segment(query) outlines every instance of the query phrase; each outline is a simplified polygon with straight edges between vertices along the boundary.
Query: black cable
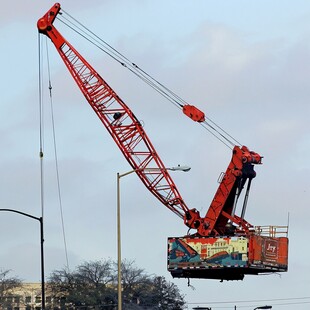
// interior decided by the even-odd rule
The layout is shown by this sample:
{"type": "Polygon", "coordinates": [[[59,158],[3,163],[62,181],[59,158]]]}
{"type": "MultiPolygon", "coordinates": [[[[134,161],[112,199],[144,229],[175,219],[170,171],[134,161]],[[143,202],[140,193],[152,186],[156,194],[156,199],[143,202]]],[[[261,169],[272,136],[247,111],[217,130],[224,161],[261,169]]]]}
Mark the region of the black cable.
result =
{"type": "Polygon", "coordinates": [[[56,138],[56,134],[54,116],[53,100],[52,91],[52,86],[50,68],[49,55],[48,51],[47,40],[46,41],[46,50],[47,66],[49,85],[50,106],[51,110],[51,119],[52,125],[53,141],[54,153],[55,161],[56,179],[57,185],[58,197],[60,212],[62,230],[64,246],[65,251],[66,265],[67,269],[70,270],[69,265],[68,253],[65,229],[63,210],[63,209],[60,180],[59,172],[58,159],[57,147],[56,138]]]}
{"type": "Polygon", "coordinates": [[[39,61],[38,59],[39,81],[39,114],[39,147],[40,169],[40,197],[42,220],[44,217],[44,168],[43,157],[44,153],[43,151],[44,147],[43,120],[43,98],[42,83],[43,85],[42,76],[42,60],[41,45],[40,34],[38,34],[38,53],[39,61]]]}
{"type": "Polygon", "coordinates": [[[115,53],[111,53],[99,45],[87,37],[86,36],[84,31],[79,28],[81,30],[79,31],[75,29],[66,22],[65,22],[59,18],[57,19],[73,31],[78,34],[86,40],[108,55],[109,56],[124,67],[126,68],[143,81],[160,94],[177,107],[181,109],[182,106],[179,102],[169,96],[169,94],[161,89],[158,85],[143,75],[139,74],[135,69],[135,67],[131,63],[127,63],[127,64],[115,57],[115,53]]]}
{"type": "MultiPolygon", "coordinates": [[[[131,72],[156,91],[173,104],[180,109],[189,104],[179,96],[150,75],[114,48],[77,20],[64,10],[61,11],[67,14],[76,24],[71,21],[62,14],[61,17],[56,18],[73,31],[95,46],[131,72]],[[72,25],[71,27],[68,23],[72,25]]],[[[240,143],[208,117],[202,124],[201,122],[202,127],[208,131],[221,142],[231,149],[231,146],[235,146],[236,144],[241,145],[240,143]]]]}

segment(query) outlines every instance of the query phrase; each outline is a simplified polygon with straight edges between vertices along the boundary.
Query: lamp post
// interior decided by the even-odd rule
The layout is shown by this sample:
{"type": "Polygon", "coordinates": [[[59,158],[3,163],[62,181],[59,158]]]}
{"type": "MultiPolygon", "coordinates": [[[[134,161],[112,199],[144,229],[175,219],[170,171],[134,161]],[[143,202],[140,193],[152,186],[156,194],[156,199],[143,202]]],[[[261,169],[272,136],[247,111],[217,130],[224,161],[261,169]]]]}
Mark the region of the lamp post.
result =
{"type": "Polygon", "coordinates": [[[254,308],[254,310],[263,309],[272,309],[272,306],[268,305],[264,305],[266,306],[261,306],[254,308]]]}
{"type": "Polygon", "coordinates": [[[44,245],[43,228],[43,218],[41,217],[36,217],[32,215],[19,211],[12,209],[0,209],[0,211],[13,212],[36,220],[39,221],[40,225],[40,241],[41,261],[41,304],[42,310],[45,310],[45,290],[44,263],[44,250],[43,243],[44,245]]]}
{"type": "MultiPolygon", "coordinates": [[[[118,273],[118,284],[117,288],[118,296],[118,310],[122,310],[122,296],[121,275],[121,234],[120,205],[120,180],[121,178],[138,171],[152,170],[157,171],[155,170],[160,170],[160,168],[142,168],[140,169],[134,169],[130,171],[123,173],[124,174],[117,173],[117,251],[118,273]]],[[[177,165],[179,166],[168,168],[166,168],[163,170],[180,171],[188,172],[191,168],[187,166],[183,166],[177,165]]]]}

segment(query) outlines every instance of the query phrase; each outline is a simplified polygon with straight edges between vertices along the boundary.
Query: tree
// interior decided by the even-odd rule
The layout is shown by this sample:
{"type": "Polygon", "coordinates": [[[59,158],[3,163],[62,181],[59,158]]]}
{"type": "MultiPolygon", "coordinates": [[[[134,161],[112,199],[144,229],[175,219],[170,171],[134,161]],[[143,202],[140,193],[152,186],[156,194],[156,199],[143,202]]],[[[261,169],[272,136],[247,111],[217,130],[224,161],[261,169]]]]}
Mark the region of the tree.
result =
{"type": "Polygon", "coordinates": [[[117,299],[115,291],[112,285],[113,278],[112,269],[113,264],[112,264],[111,260],[105,260],[103,261],[85,262],[77,267],[76,271],[70,272],[65,269],[55,271],[50,275],[49,284],[51,288],[54,299],[58,300],[60,304],[67,304],[77,307],[81,309],[94,306],[98,308],[105,304],[105,310],[114,309],[113,307],[108,307],[109,304],[115,304],[117,299]]]}
{"type": "MultiPolygon", "coordinates": [[[[135,309],[141,309],[141,301],[145,292],[145,288],[150,286],[150,276],[146,274],[144,270],[135,266],[133,261],[124,260],[121,265],[122,285],[122,297],[124,305],[123,308],[124,310],[135,309]]],[[[115,267],[115,273],[117,270],[115,267]]],[[[117,284],[115,281],[115,287],[117,284]]]]}
{"type": "Polygon", "coordinates": [[[10,274],[11,270],[0,270],[0,303],[2,307],[9,306],[12,302],[8,299],[12,297],[13,290],[14,288],[21,287],[22,283],[20,279],[18,277],[12,276],[14,277],[9,277],[9,272],[10,274]]]}
{"type": "Polygon", "coordinates": [[[165,310],[181,310],[185,308],[184,296],[181,295],[178,287],[161,276],[147,275],[143,269],[136,267],[133,261],[124,260],[122,263],[122,282],[124,310],[133,310],[137,309],[154,310],[160,309],[165,310]]]}
{"type": "Polygon", "coordinates": [[[185,297],[181,295],[179,290],[177,286],[173,283],[167,281],[164,277],[156,276],[153,279],[152,284],[153,282],[152,291],[153,299],[157,304],[158,302],[158,309],[168,310],[179,310],[184,309],[185,303],[184,298],[185,297]]]}
{"type": "MultiPolygon", "coordinates": [[[[117,297],[114,289],[112,285],[113,279],[113,264],[111,260],[106,260],[104,261],[86,262],[77,267],[75,275],[79,289],[83,289],[84,299],[84,303],[88,305],[94,305],[98,307],[105,305],[113,305],[116,303],[117,297]]],[[[109,309],[107,306],[105,309],[109,309]]]]}
{"type": "Polygon", "coordinates": [[[132,298],[127,305],[125,303],[124,309],[132,309],[173,310],[181,310],[185,308],[184,296],[181,295],[179,290],[177,286],[172,283],[167,281],[164,277],[160,276],[153,276],[149,277],[142,282],[138,282],[133,288],[131,294],[132,298]],[[134,307],[133,305],[137,305],[134,307]]]}
{"type": "MultiPolygon", "coordinates": [[[[52,290],[54,298],[64,302],[63,306],[72,306],[81,309],[90,307],[92,308],[106,310],[115,310],[117,306],[117,264],[108,259],[103,261],[85,262],[77,267],[75,271],[71,272],[66,270],[54,271],[50,277],[49,284],[52,290]]],[[[181,310],[185,308],[185,302],[176,285],[167,281],[164,277],[152,276],[148,275],[144,270],[135,266],[134,262],[124,260],[121,265],[122,270],[122,286],[123,308],[125,310],[181,310]]]]}

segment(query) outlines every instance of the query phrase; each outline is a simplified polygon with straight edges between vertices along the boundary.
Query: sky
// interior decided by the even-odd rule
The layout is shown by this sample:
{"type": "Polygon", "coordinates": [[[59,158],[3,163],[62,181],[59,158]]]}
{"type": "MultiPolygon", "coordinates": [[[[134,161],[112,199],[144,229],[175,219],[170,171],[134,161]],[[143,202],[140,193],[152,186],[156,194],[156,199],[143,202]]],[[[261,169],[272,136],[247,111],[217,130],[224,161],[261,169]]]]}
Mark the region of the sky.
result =
{"type": "MultiPolygon", "coordinates": [[[[175,0],[90,1],[68,0],[60,3],[63,9],[138,65],[191,104],[195,105],[244,145],[264,156],[263,165],[256,167],[257,176],[253,183],[246,218],[252,225],[286,225],[289,221],[289,271],[280,275],[246,276],[243,281],[225,282],[210,280],[191,280],[189,287],[186,279],[172,279],[166,268],[166,237],[185,235],[187,229],[181,220],[157,201],[134,174],[121,178],[122,255],[150,274],[162,275],[177,285],[191,308],[195,306],[209,306],[213,309],[250,309],[267,304],[276,309],[308,310],[310,301],[310,275],[308,258],[310,254],[308,242],[310,210],[308,203],[310,196],[309,165],[310,145],[309,105],[310,91],[310,1],[197,0],[193,1],[175,0]]],[[[117,259],[116,234],[116,174],[131,171],[130,167],[113,141],[77,88],[51,43],[46,40],[49,52],[61,201],[69,265],[72,269],[82,262],[100,259],[117,259]]],[[[9,208],[37,216],[42,213],[39,147],[39,56],[36,22],[55,3],[51,1],[26,0],[22,1],[12,0],[3,3],[0,12],[0,61],[2,69],[1,83],[0,124],[1,208],[9,208]]],[[[175,107],[106,55],[64,29],[62,23],[56,26],[95,68],[141,120],[150,139],[167,168],[181,163],[192,167],[189,173],[174,173],[172,176],[188,206],[206,212],[216,190],[218,175],[227,168],[232,152],[200,126],[182,115],[175,107]]],[[[66,266],[63,231],[57,186],[50,102],[48,98],[48,85],[44,87],[44,149],[43,172],[45,274],[66,266]]],[[[26,282],[40,282],[40,263],[39,222],[12,213],[2,212],[0,216],[0,268],[10,270],[26,282]]]]}

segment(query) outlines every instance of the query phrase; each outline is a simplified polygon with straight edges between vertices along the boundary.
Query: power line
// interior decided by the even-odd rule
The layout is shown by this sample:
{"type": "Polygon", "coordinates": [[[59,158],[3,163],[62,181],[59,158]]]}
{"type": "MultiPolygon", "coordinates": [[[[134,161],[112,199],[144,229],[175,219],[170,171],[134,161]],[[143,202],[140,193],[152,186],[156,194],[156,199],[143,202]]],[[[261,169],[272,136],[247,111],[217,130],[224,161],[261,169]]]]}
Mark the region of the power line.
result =
{"type": "Polygon", "coordinates": [[[240,308],[253,307],[257,306],[257,304],[270,303],[274,306],[286,306],[293,305],[306,304],[310,304],[310,296],[308,297],[298,297],[284,298],[268,299],[248,300],[244,300],[222,301],[206,301],[200,302],[186,303],[189,305],[206,305],[210,306],[215,305],[214,309],[220,309],[231,308],[231,306],[223,306],[228,304],[233,305],[237,305],[239,309],[240,308]],[[240,304],[244,304],[246,303],[250,303],[247,305],[238,305],[240,304]],[[254,304],[249,304],[252,303],[254,304]]]}

